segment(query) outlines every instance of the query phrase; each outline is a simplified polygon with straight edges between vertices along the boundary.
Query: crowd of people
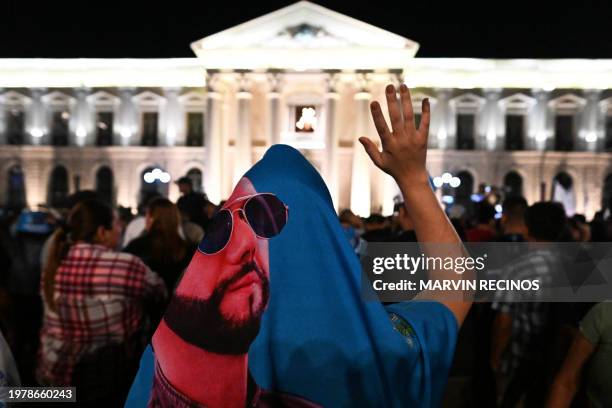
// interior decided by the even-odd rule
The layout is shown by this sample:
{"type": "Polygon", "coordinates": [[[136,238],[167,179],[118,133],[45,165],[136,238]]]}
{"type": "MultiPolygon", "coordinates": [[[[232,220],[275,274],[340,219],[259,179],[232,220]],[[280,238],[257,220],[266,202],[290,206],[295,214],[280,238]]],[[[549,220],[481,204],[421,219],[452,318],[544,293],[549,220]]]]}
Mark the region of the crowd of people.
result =
{"type": "MultiPolygon", "coordinates": [[[[302,245],[309,228],[314,230],[312,214],[300,213],[300,205],[306,205],[324,221],[330,205],[317,202],[325,193],[311,195],[307,205],[299,201],[321,184],[304,163],[297,171],[297,166],[286,174],[309,186],[303,190],[287,188],[286,199],[295,200],[291,210],[272,193],[258,193],[248,178],[242,180],[227,206],[211,204],[203,193],[195,192],[189,177],[177,180],[182,195],[176,204],[159,195],[144,197],[135,218],[126,209],[114,209],[91,191],[81,191],[69,197],[63,208],[47,213],[25,211],[4,217],[0,234],[0,329],[9,349],[0,336],[0,353],[6,366],[14,358],[16,369],[3,367],[2,385],[76,386],[80,402],[100,406],[122,406],[136,377],[143,353],[157,334],[158,361],[167,373],[156,378],[152,401],[163,401],[176,393],[166,381],[170,376],[195,387],[194,395],[179,398],[186,404],[199,400],[201,386],[172,365],[176,350],[166,344],[179,344],[191,353],[195,343],[208,358],[234,344],[206,337],[179,311],[204,311],[221,321],[201,294],[200,270],[188,270],[194,253],[203,253],[199,262],[214,270],[222,257],[234,256],[237,264],[245,263],[243,276],[257,271],[247,286],[228,280],[229,289],[214,290],[220,307],[235,307],[259,299],[257,314],[252,305],[243,313],[255,313],[258,327],[267,302],[269,280],[268,239],[280,234],[290,215],[295,221],[285,234],[289,246],[302,245]],[[266,283],[260,294],[243,298],[238,294],[253,288],[258,279],[266,283]],[[174,304],[170,299],[184,272],[188,278],[174,304]],[[241,301],[225,305],[225,290],[241,301]],[[234,238],[243,233],[249,235],[250,241],[234,238]]],[[[328,238],[329,248],[318,248],[338,254],[336,259],[302,253],[275,257],[309,287],[321,289],[321,282],[305,281],[313,274],[299,272],[291,262],[301,259],[341,269],[348,299],[320,299],[321,310],[332,302],[342,310],[355,310],[370,321],[348,325],[358,334],[371,327],[392,325],[401,335],[401,347],[395,348],[396,335],[384,331],[385,341],[367,335],[344,338],[344,346],[362,350],[365,343],[412,363],[418,382],[411,382],[408,401],[429,398],[422,404],[453,407],[578,406],[612,406],[612,387],[608,387],[612,364],[612,303],[585,304],[523,303],[501,298],[489,303],[440,301],[445,307],[429,304],[389,305],[390,325],[378,317],[382,310],[356,302],[352,293],[355,260],[342,258],[343,246],[328,238]],[[445,355],[450,360],[454,349],[454,360],[446,379],[445,355]],[[439,364],[441,379],[427,365],[439,364]]],[[[350,258],[364,256],[368,242],[442,242],[462,246],[462,242],[612,242],[612,218],[604,219],[602,212],[589,222],[581,214],[568,218],[560,203],[540,202],[530,205],[520,195],[505,198],[500,216],[486,197],[462,212],[442,213],[428,182],[425,167],[429,105],[425,100],[422,110],[428,114],[418,130],[410,122],[412,111],[408,89],[401,87],[404,114],[397,112],[395,89],[386,89],[394,132],[388,129],[378,104],[372,105],[373,117],[384,145],[382,154],[369,139],[360,140],[375,165],[395,178],[406,201],[397,200],[393,216],[373,214],[364,219],[344,208],[332,224],[324,224],[328,235],[345,233],[350,258]]],[[[533,255],[519,267],[527,274],[544,274],[553,262],[544,255],[533,255]]],[[[371,350],[383,376],[404,385],[403,379],[389,375],[391,368],[376,350],[371,350]]],[[[256,387],[264,398],[283,398],[302,406],[316,406],[296,396],[274,396],[256,387]]],[[[243,356],[239,372],[246,379],[246,354],[254,336],[238,351],[226,354],[243,356]]],[[[263,326],[280,317],[288,324],[303,316],[285,316],[275,308],[263,326]]],[[[331,333],[356,316],[332,316],[331,333]]],[[[283,296],[276,286],[276,307],[297,297],[283,296]]],[[[350,401],[351,393],[335,390],[334,401],[350,401]]],[[[294,342],[302,353],[307,351],[300,338],[284,337],[283,341],[294,342]]],[[[311,316],[293,329],[320,324],[311,316]]],[[[265,169],[252,176],[271,179],[275,172],[265,169]]],[[[402,401],[401,391],[381,387],[396,394],[387,401],[402,401]]],[[[250,393],[252,378],[248,388],[233,387],[236,393],[250,393]]],[[[283,179],[274,185],[282,191],[288,185],[283,179]]],[[[223,386],[215,388],[223,402],[223,386]]],[[[276,171],[276,159],[267,160],[276,171]]],[[[279,278],[270,285],[282,285],[279,278]]],[[[220,282],[204,282],[212,287],[220,282]]],[[[291,290],[302,290],[298,283],[291,290]]]]}
{"type": "MultiPolygon", "coordinates": [[[[612,374],[612,303],[577,303],[515,302],[501,301],[474,304],[461,329],[443,405],[450,407],[516,407],[521,403],[526,407],[612,406],[612,393],[610,387],[605,385],[612,374]]],[[[530,206],[522,196],[511,196],[503,200],[500,214],[486,196],[473,203],[469,211],[448,211],[452,223],[462,240],[469,243],[496,242],[612,242],[612,218],[604,219],[602,210],[588,223],[584,215],[578,214],[568,217],[561,202],[537,202],[530,206]]],[[[396,202],[393,216],[385,217],[375,212],[366,218],[358,217],[348,209],[340,211],[339,218],[346,234],[358,255],[363,256],[368,242],[418,242],[413,223],[405,210],[403,202],[396,202]]],[[[543,257],[533,252],[523,262],[513,266],[526,276],[551,275],[556,260],[543,257]]]]}
{"type": "Polygon", "coordinates": [[[208,200],[204,194],[193,191],[191,179],[185,177],[176,181],[182,194],[176,204],[157,194],[144,197],[135,217],[123,209],[114,209],[93,191],[80,191],[68,197],[63,208],[56,208],[51,211],[9,211],[5,213],[0,234],[0,257],[3,265],[0,292],[0,327],[19,374],[11,376],[12,385],[43,386],[76,386],[80,391],[78,401],[120,406],[125,398],[137,369],[140,356],[161,318],[174,287],[187,266],[217,207],[208,200]]]}

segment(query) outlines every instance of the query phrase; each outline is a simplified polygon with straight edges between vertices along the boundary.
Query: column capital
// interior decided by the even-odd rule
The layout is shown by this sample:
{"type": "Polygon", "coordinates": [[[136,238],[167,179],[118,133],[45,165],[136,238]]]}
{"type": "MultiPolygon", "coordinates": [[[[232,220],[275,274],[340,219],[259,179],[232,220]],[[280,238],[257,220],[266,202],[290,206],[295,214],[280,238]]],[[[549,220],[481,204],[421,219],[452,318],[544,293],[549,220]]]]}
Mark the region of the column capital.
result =
{"type": "Polygon", "coordinates": [[[284,71],[280,70],[268,70],[266,75],[269,87],[269,93],[279,93],[281,88],[283,84],[283,75],[284,71]]]}
{"type": "Polygon", "coordinates": [[[340,70],[325,70],[324,72],[327,74],[325,78],[326,90],[327,93],[336,93],[336,91],[339,81],[339,76],[340,70]]]}
{"type": "Polygon", "coordinates": [[[371,83],[370,78],[370,74],[374,72],[371,70],[357,70],[356,73],[357,78],[355,82],[356,82],[358,93],[369,93],[371,83]]]}
{"type": "Polygon", "coordinates": [[[219,83],[220,85],[220,80],[219,71],[210,69],[211,70],[207,70],[205,74],[206,88],[209,92],[214,92],[218,91],[219,83]]]}
{"type": "Polygon", "coordinates": [[[249,93],[252,83],[251,79],[246,75],[252,71],[248,70],[234,70],[237,75],[238,92],[240,93],[245,92],[245,93],[249,93]]]}

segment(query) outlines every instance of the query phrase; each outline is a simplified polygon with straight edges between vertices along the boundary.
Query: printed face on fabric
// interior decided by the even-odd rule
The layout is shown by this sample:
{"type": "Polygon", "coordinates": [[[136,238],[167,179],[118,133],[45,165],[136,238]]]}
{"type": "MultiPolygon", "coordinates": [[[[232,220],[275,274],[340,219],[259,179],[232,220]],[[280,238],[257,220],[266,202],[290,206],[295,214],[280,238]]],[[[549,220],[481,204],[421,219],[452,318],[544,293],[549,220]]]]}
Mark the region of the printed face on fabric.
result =
{"type": "Polygon", "coordinates": [[[272,194],[259,194],[247,178],[242,178],[222,209],[215,216],[191,263],[178,286],[163,319],[170,328],[185,341],[195,346],[215,353],[237,355],[246,353],[259,331],[261,318],[269,299],[269,260],[268,239],[278,234],[287,220],[287,210],[283,203],[272,194]]]}

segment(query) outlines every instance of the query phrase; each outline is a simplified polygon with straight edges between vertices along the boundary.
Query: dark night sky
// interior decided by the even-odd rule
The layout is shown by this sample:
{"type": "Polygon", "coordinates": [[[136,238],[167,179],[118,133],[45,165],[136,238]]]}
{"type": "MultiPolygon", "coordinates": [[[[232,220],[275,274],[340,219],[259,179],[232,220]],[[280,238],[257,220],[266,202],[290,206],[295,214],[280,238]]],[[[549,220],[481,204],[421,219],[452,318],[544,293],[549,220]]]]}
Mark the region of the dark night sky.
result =
{"type": "MultiPolygon", "coordinates": [[[[422,44],[417,57],[537,58],[612,58],[612,8],[607,1],[574,1],[565,5],[562,1],[546,4],[540,0],[522,1],[492,0],[482,5],[466,0],[460,0],[447,4],[430,0],[381,1],[316,2],[322,5],[411,39],[422,44]]],[[[37,5],[30,11],[23,1],[5,0],[0,26],[0,58],[30,58],[34,57],[65,58],[83,57],[112,58],[130,57],[141,58],[193,57],[188,43],[293,3],[292,1],[252,1],[248,3],[224,1],[168,2],[159,3],[151,1],[137,10],[124,11],[122,7],[105,2],[82,1],[68,9],[58,9],[59,1],[48,6],[49,10],[40,10],[37,5]],[[237,8],[228,8],[229,3],[237,8]]]]}

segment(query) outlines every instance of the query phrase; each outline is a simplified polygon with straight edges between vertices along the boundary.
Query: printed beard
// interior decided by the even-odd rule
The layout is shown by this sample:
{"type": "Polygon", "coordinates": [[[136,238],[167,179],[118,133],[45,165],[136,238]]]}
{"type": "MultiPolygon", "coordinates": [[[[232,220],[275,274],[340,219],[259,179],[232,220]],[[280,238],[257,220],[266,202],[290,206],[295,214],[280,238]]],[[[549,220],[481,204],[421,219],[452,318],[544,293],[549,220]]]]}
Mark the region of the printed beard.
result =
{"type": "Polygon", "coordinates": [[[168,326],[172,330],[185,341],[202,349],[219,354],[239,355],[246,354],[251,344],[259,333],[261,318],[269,299],[269,280],[253,261],[244,265],[238,273],[231,278],[223,282],[216,288],[208,299],[200,299],[174,295],[164,315],[164,320],[168,326]],[[261,281],[261,289],[262,293],[261,306],[255,310],[251,310],[250,318],[238,322],[226,319],[221,313],[220,305],[228,287],[252,271],[255,271],[261,281]]]}

